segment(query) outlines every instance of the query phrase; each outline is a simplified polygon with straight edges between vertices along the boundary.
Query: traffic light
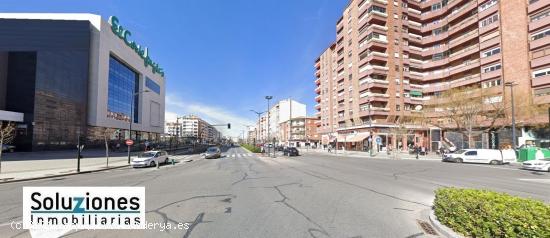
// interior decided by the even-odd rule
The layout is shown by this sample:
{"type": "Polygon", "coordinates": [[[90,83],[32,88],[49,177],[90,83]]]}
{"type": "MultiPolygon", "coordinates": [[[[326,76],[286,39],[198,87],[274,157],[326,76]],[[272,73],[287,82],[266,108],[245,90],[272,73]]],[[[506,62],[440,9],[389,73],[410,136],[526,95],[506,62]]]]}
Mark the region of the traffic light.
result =
{"type": "Polygon", "coordinates": [[[231,123],[228,123],[227,126],[228,129],[231,129],[231,123]]]}

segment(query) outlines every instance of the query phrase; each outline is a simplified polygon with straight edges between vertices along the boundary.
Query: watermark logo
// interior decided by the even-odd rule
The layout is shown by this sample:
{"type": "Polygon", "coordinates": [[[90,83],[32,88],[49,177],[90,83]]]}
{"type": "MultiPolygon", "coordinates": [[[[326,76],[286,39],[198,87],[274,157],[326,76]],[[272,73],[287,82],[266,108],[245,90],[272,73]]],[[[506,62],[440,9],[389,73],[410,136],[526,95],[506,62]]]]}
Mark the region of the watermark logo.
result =
{"type": "Polygon", "coordinates": [[[23,227],[26,229],[142,229],[145,223],[145,187],[23,187],[23,227]]]}

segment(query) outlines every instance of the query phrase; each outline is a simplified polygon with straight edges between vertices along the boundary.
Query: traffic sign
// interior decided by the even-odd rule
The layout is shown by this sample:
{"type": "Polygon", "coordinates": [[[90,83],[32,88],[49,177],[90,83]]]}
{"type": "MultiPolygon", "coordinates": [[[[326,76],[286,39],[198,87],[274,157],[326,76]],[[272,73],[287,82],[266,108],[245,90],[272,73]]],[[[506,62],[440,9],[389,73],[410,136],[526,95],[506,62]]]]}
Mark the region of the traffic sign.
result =
{"type": "Polygon", "coordinates": [[[381,137],[376,137],[376,142],[377,144],[381,144],[382,142],[382,141],[381,137]]]}
{"type": "Polygon", "coordinates": [[[129,139],[125,141],[125,144],[128,146],[130,146],[134,144],[134,141],[130,139],[129,139]]]}

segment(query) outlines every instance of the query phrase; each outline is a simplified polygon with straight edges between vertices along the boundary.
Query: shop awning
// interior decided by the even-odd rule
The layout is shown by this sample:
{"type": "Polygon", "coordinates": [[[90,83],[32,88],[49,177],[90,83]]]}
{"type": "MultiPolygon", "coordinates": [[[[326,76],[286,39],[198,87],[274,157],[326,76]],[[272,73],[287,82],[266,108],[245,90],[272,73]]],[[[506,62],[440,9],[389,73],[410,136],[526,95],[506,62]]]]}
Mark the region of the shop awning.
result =
{"type": "Polygon", "coordinates": [[[361,142],[367,138],[370,134],[371,133],[368,132],[364,133],[359,133],[354,136],[351,140],[353,140],[350,142],[361,142]]]}
{"type": "Polygon", "coordinates": [[[418,91],[410,91],[410,94],[411,96],[422,97],[423,93],[422,95],[422,92],[418,91]]]}

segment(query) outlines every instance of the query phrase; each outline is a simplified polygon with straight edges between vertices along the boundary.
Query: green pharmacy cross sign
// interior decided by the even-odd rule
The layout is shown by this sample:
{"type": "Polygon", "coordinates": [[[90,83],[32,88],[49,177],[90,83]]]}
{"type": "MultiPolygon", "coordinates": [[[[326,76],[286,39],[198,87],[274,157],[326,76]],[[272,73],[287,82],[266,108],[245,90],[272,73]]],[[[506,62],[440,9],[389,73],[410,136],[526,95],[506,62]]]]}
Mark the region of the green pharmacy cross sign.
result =
{"type": "Polygon", "coordinates": [[[152,67],[152,72],[157,73],[164,77],[164,73],[163,69],[159,65],[159,64],[155,62],[151,59],[149,55],[148,48],[142,46],[138,44],[134,41],[128,40],[132,33],[128,30],[119,25],[119,19],[115,16],[111,16],[109,19],[109,24],[110,22],[112,32],[125,42],[125,44],[136,52],[144,61],[145,67],[150,66],[152,67]]]}

